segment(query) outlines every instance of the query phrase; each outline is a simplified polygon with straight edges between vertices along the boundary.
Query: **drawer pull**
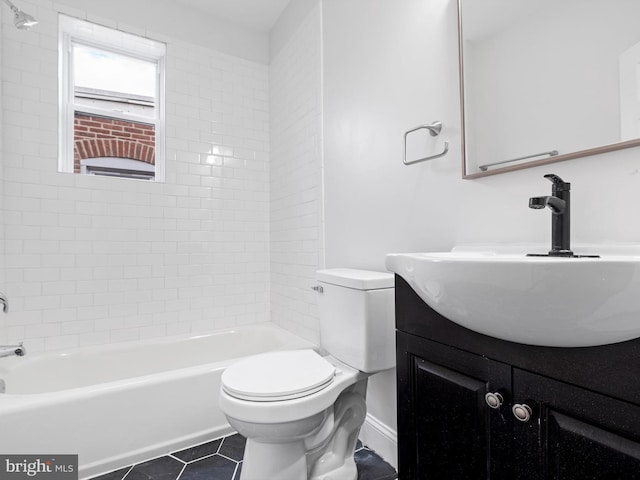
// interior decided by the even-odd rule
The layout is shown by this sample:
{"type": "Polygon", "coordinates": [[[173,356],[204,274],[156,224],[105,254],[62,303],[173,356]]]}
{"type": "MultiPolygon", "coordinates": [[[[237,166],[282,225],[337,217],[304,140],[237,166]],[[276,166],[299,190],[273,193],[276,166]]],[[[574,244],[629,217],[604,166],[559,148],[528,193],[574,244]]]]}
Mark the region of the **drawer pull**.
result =
{"type": "Polygon", "coordinates": [[[500,393],[496,392],[490,392],[485,395],[485,399],[486,403],[490,408],[494,409],[498,409],[502,406],[504,402],[504,398],[500,393]]]}
{"type": "Polygon", "coordinates": [[[514,417],[518,420],[524,423],[528,422],[531,418],[533,412],[532,411],[531,407],[525,404],[513,404],[512,410],[514,417]]]}

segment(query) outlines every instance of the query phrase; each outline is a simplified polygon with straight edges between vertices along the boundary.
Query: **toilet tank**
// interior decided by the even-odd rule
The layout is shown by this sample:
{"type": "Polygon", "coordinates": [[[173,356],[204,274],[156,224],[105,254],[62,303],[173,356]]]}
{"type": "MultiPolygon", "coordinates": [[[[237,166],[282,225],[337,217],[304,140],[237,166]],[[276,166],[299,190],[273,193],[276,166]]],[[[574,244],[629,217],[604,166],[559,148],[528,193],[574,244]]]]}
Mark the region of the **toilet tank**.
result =
{"type": "Polygon", "coordinates": [[[394,300],[394,275],[387,273],[341,268],[317,270],[316,277],[322,289],[318,294],[320,323],[321,345],[329,354],[346,364],[363,372],[371,373],[395,367],[395,323],[394,300]]]}

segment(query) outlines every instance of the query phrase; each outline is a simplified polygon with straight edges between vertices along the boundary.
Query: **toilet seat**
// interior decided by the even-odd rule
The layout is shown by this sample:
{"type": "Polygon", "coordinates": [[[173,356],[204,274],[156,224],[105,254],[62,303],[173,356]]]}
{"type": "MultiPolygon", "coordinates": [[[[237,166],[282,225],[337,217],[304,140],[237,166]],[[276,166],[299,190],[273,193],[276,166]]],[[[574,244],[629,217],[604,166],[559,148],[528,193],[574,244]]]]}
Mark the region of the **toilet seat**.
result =
{"type": "Polygon", "coordinates": [[[221,382],[223,391],[232,397],[244,400],[258,402],[271,402],[294,399],[310,395],[326,388],[333,382],[336,372],[336,367],[327,361],[313,350],[301,350],[270,352],[253,356],[238,362],[227,368],[223,373],[221,382]]]}

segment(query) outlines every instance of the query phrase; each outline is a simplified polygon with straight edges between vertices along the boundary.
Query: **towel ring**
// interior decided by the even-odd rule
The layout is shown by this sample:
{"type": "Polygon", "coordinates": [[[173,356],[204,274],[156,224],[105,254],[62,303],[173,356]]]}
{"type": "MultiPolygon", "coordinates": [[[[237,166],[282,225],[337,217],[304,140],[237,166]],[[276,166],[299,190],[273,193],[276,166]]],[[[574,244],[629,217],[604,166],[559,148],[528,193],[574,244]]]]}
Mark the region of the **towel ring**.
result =
{"type": "Polygon", "coordinates": [[[403,163],[406,165],[410,165],[438,158],[443,156],[447,154],[449,149],[449,142],[447,141],[444,142],[444,148],[442,152],[437,154],[422,158],[417,160],[407,161],[406,155],[407,147],[407,136],[411,133],[419,130],[424,129],[428,130],[431,136],[435,137],[439,135],[442,129],[442,122],[436,121],[429,125],[421,125],[417,127],[407,131],[404,135],[404,142],[403,163]]]}

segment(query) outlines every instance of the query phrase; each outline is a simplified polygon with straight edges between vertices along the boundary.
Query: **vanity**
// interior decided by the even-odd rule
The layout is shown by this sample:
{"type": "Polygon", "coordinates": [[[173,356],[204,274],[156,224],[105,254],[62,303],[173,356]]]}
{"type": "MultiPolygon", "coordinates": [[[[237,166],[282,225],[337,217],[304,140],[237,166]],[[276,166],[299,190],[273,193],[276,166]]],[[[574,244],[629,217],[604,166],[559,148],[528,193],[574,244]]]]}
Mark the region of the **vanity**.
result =
{"type": "MultiPolygon", "coordinates": [[[[515,341],[477,332],[490,318],[473,330],[460,325],[466,315],[473,322],[473,308],[465,308],[474,299],[457,302],[449,288],[421,275],[419,265],[408,265],[387,256],[387,267],[396,272],[396,298],[399,479],[476,480],[488,479],[629,480],[640,478],[640,338],[597,346],[597,341],[584,336],[604,325],[614,324],[613,331],[629,324],[629,318],[621,320],[619,312],[604,312],[611,318],[590,318],[581,325],[576,316],[575,343],[594,346],[545,346],[519,343],[529,338],[538,343],[572,343],[571,329],[554,332],[548,337],[535,337],[536,332],[556,328],[544,315],[554,304],[555,298],[535,298],[527,310],[539,310],[542,328],[527,331],[526,325],[508,321],[508,317],[517,315],[505,299],[504,305],[489,305],[501,301],[500,295],[486,298],[486,311],[510,311],[502,321],[504,336],[514,335],[515,341]],[[456,321],[447,318],[428,305],[424,298],[440,309],[443,299],[450,299],[452,315],[463,315],[456,321]]],[[[534,298],[541,273],[532,271],[511,281],[515,297],[520,283],[530,281],[527,287],[534,298]]],[[[488,272],[480,272],[477,285],[497,283],[488,272]]],[[[542,265],[550,283],[555,275],[549,266],[542,265]]],[[[447,263],[446,252],[444,260],[434,257],[431,267],[447,263]]],[[[473,269],[468,269],[471,282],[462,287],[473,288],[473,269]]],[[[595,259],[587,259],[585,265],[599,265],[595,259]]],[[[474,308],[485,311],[481,303],[474,308]]],[[[602,305],[612,303],[602,298],[602,305]]]]}

